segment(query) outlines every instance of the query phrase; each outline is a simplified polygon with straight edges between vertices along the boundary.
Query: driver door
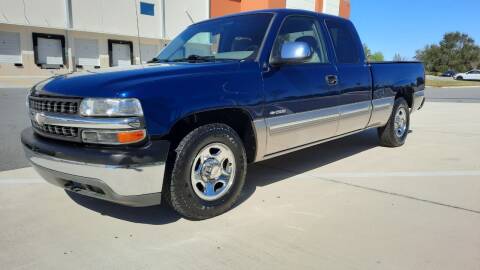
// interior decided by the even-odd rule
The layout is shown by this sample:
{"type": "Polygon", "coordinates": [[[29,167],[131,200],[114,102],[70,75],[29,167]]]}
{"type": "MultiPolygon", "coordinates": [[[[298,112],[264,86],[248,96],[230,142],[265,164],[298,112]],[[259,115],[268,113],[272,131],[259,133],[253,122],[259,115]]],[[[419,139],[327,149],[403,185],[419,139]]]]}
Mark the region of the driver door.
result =
{"type": "Polygon", "coordinates": [[[271,54],[270,61],[279,56],[282,45],[288,42],[304,42],[310,45],[314,55],[304,63],[290,64],[285,64],[278,66],[272,66],[263,74],[266,104],[264,113],[266,119],[268,135],[267,144],[267,155],[278,153],[293,148],[302,146],[335,136],[339,117],[338,107],[339,90],[336,83],[328,82],[327,78],[333,78],[337,77],[337,71],[328,56],[324,32],[315,18],[307,16],[288,16],[284,20],[276,39],[271,54]]]}

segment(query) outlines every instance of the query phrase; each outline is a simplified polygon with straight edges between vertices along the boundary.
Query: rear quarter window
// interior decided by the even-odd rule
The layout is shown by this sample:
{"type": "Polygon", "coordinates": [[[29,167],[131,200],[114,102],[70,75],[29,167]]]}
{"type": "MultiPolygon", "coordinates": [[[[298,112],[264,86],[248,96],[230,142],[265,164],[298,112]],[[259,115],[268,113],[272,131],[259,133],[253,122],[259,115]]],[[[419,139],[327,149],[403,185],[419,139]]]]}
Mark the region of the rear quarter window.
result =
{"type": "Polygon", "coordinates": [[[338,63],[349,64],[354,64],[360,62],[360,57],[355,36],[349,24],[345,22],[330,21],[326,21],[327,28],[332,39],[333,44],[338,63]]]}

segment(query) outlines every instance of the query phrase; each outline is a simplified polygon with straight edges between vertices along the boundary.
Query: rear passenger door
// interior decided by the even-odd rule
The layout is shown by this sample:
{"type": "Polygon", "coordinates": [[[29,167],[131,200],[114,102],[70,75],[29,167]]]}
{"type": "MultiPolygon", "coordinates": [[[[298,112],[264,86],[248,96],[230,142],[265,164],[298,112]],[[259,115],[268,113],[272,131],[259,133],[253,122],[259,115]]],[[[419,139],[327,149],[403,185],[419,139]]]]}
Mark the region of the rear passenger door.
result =
{"type": "Polygon", "coordinates": [[[305,63],[284,65],[272,67],[263,73],[266,105],[265,114],[268,132],[267,147],[267,156],[293,148],[309,144],[335,135],[338,122],[338,90],[335,84],[327,83],[326,77],[336,76],[336,69],[329,59],[326,47],[325,35],[317,19],[309,16],[300,16],[294,15],[285,18],[275,39],[270,57],[270,61],[279,56],[282,45],[288,42],[304,42],[310,45],[313,52],[313,57],[305,63]]]}
{"type": "Polygon", "coordinates": [[[370,118],[372,107],[372,94],[370,69],[364,58],[363,47],[356,31],[352,23],[348,21],[344,20],[327,19],[325,22],[334,48],[338,73],[338,86],[340,91],[339,108],[340,115],[337,135],[341,135],[347,133],[363,129],[368,125],[370,118]]]}

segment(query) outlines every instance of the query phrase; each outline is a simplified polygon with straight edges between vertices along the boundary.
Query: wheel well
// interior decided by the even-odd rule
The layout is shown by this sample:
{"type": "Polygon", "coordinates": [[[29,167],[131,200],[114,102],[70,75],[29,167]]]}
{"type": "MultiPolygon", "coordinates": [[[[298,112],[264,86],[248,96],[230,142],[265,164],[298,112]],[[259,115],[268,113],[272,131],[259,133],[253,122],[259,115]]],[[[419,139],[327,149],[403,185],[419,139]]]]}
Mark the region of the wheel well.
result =
{"type": "Polygon", "coordinates": [[[406,100],[410,108],[412,108],[413,104],[413,90],[409,89],[402,89],[397,92],[395,99],[402,97],[406,100]]]}
{"type": "Polygon", "coordinates": [[[245,111],[241,109],[221,109],[202,112],[192,114],[176,122],[166,137],[171,143],[171,149],[175,149],[182,139],[191,131],[200,126],[212,123],[223,123],[235,130],[242,140],[246,153],[248,162],[253,162],[256,154],[256,144],[255,133],[252,124],[252,120],[249,114],[245,111]]]}

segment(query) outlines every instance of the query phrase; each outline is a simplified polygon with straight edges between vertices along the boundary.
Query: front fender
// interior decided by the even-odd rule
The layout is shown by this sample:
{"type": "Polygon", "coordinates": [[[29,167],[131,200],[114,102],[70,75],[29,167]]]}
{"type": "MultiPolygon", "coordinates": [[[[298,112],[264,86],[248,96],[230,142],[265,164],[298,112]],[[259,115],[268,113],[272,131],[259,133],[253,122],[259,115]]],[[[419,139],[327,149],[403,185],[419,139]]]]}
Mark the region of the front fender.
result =
{"type": "Polygon", "coordinates": [[[212,68],[206,72],[193,74],[184,74],[180,76],[172,76],[138,85],[128,96],[139,98],[141,101],[149,134],[155,136],[165,136],[177,121],[194,113],[226,108],[241,108],[247,111],[253,119],[260,115],[263,102],[262,84],[261,73],[257,62],[242,63],[228,68],[212,64],[212,68]]]}

